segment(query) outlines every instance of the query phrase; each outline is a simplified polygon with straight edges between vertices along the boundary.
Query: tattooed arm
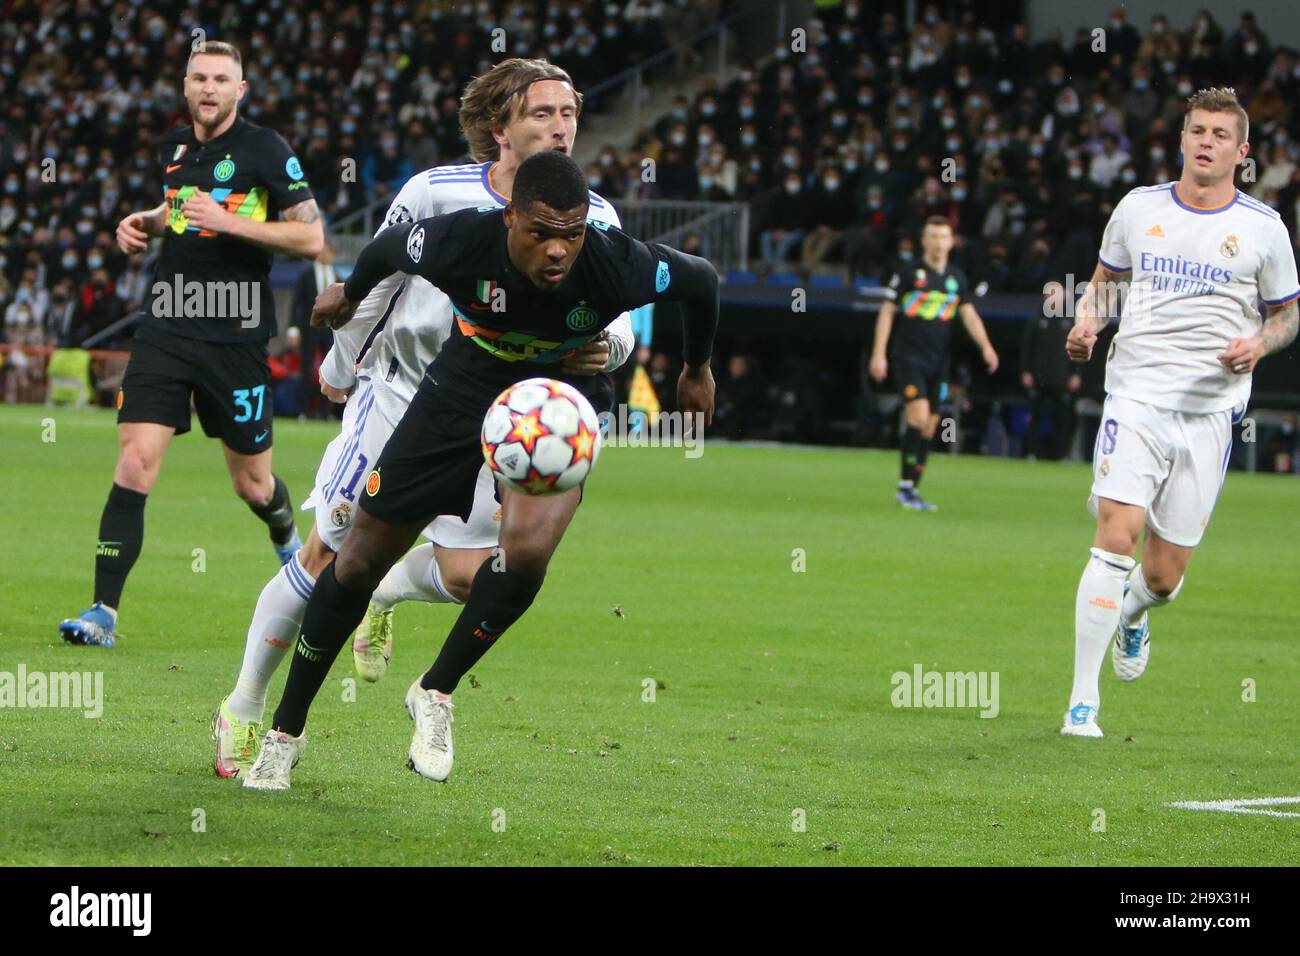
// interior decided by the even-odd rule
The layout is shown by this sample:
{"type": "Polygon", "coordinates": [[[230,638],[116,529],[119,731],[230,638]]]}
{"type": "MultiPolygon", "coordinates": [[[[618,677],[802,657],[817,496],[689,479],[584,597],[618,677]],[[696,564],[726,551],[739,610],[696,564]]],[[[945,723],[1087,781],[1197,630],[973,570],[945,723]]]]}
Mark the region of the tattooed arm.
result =
{"type": "Polygon", "coordinates": [[[206,193],[197,193],[186,201],[182,210],[191,224],[203,229],[234,236],[273,252],[313,259],[320,254],[324,241],[323,225],[316,201],[310,198],[283,210],[283,222],[260,222],[233,214],[206,193]]]}
{"type": "Polygon", "coordinates": [[[1269,307],[1260,333],[1250,338],[1233,339],[1225,350],[1217,359],[1229,370],[1237,374],[1250,375],[1260,360],[1285,348],[1295,340],[1300,323],[1300,310],[1296,299],[1286,303],[1269,307]]]}

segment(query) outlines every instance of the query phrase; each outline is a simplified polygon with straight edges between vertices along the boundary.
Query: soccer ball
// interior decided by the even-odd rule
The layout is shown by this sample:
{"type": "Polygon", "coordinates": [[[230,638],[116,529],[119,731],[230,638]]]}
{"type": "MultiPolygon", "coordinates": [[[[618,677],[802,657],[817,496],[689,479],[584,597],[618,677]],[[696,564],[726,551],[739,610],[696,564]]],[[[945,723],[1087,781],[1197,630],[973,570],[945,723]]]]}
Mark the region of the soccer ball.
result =
{"type": "Polygon", "coordinates": [[[511,385],[495,399],[485,417],[481,436],[484,459],[498,479],[514,490],[531,495],[550,495],[562,493],[580,484],[594,467],[600,448],[599,422],[591,404],[577,389],[563,382],[545,378],[532,378],[511,385]]]}

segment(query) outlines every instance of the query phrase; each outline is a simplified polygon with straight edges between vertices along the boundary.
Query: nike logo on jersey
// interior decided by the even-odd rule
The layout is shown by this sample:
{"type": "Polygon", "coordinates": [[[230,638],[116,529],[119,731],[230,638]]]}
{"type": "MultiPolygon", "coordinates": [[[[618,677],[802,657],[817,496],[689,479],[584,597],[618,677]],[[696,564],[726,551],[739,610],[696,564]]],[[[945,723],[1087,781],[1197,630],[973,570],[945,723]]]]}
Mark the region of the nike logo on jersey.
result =
{"type": "Polygon", "coordinates": [[[1164,238],[1164,234],[1160,225],[1156,224],[1145,232],[1146,236],[1161,238],[1164,238]]]}
{"type": "Polygon", "coordinates": [[[166,166],[165,172],[169,174],[176,170],[181,168],[182,164],[177,162],[176,164],[166,166]]]}
{"type": "Polygon", "coordinates": [[[265,430],[260,434],[254,437],[254,443],[259,443],[263,441],[269,434],[269,430],[265,430]]]}

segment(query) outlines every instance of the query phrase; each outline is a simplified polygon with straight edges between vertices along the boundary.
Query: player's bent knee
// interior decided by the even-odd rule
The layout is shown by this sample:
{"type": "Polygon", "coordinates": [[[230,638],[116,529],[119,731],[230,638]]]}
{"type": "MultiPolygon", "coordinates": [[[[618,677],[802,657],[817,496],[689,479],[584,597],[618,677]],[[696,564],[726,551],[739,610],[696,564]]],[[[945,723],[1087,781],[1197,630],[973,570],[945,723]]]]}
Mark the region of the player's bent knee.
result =
{"type": "Polygon", "coordinates": [[[336,556],[334,562],[334,571],[336,580],[345,587],[372,591],[376,589],[391,566],[391,562],[386,563],[377,556],[364,553],[361,549],[349,549],[345,547],[336,556]]]}
{"type": "Polygon", "coordinates": [[[231,476],[235,493],[242,500],[251,505],[266,505],[274,491],[274,485],[273,480],[250,473],[239,472],[231,476]]]}
{"type": "Polygon", "coordinates": [[[1162,599],[1168,599],[1179,587],[1182,581],[1182,574],[1173,574],[1161,568],[1143,564],[1143,576],[1148,590],[1156,597],[1162,599]]]}
{"type": "Polygon", "coordinates": [[[156,482],[160,470],[161,460],[145,454],[140,448],[128,444],[122,447],[117,466],[114,475],[114,481],[124,488],[144,494],[148,494],[156,482]]]}
{"type": "Polygon", "coordinates": [[[296,556],[306,572],[314,578],[318,578],[328,565],[335,553],[319,539],[314,528],[296,556]]]}
{"type": "Polygon", "coordinates": [[[443,589],[457,601],[463,604],[467,602],[472,584],[472,577],[467,577],[461,574],[458,569],[450,574],[440,572],[443,589]]]}
{"type": "Polygon", "coordinates": [[[533,541],[521,540],[512,544],[504,538],[501,547],[504,554],[506,565],[510,569],[530,574],[545,574],[554,549],[533,541]]]}

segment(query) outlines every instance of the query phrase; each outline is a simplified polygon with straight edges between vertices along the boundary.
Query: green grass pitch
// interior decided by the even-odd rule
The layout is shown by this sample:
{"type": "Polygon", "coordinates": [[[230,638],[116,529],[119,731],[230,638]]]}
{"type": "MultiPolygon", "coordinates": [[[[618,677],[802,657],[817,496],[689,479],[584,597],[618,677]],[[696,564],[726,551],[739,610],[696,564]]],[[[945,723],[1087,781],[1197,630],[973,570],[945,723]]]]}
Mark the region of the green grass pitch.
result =
{"type": "MultiPolygon", "coordinates": [[[[116,650],[63,646],[55,625],[89,604],[95,535],[116,452],[113,417],[107,412],[0,407],[7,512],[0,555],[0,672],[103,671],[105,704],[98,720],[69,709],[0,709],[0,864],[779,864],[1293,865],[1300,818],[1169,809],[1170,801],[1287,797],[1300,793],[1294,723],[1300,710],[1300,602],[1295,581],[1300,481],[1232,473],[1178,603],[1154,614],[1151,666],[1140,682],[1122,686],[1104,666],[1101,741],[1058,736],[1072,670],[1074,593],[1092,533],[1085,467],[934,455],[925,488],[938,514],[901,513],[894,504],[895,453],[708,446],[697,461],[671,449],[607,449],[537,603],[456,693],[456,771],[445,786],[427,782],[405,769],[410,723],[400,703],[408,684],[430,663],[454,616],[449,606],[399,606],[391,673],[345,700],[352,659],[345,647],[312,712],[308,750],[287,794],[250,794],[211,773],[209,715],[236,678],[252,604],[276,566],[264,530],[230,491],[217,444],[195,433],[175,441],[147,510],[145,549],[128,584],[116,650]],[[974,709],[894,708],[890,675],[914,669],[999,673],[999,715],[983,720],[974,709]],[[1242,700],[1245,679],[1255,681],[1255,701],[1242,700]]],[[[301,502],[332,429],[327,425],[276,422],[276,467],[301,502]]],[[[277,702],[288,662],[270,690],[277,702]]]]}

